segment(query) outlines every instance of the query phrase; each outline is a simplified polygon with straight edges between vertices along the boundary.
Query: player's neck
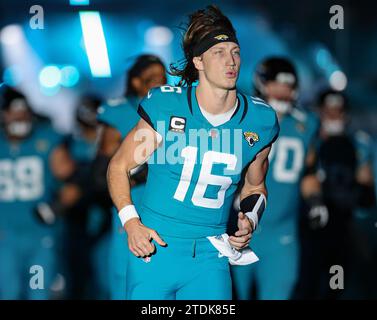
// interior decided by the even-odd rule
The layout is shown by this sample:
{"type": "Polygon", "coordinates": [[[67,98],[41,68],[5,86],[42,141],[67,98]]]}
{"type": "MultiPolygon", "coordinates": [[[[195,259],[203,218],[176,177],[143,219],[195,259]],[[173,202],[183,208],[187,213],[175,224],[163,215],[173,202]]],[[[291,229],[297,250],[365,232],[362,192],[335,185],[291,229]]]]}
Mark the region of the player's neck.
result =
{"type": "Polygon", "coordinates": [[[237,96],[236,90],[226,90],[218,88],[214,88],[208,83],[204,82],[200,82],[196,90],[196,97],[199,104],[203,109],[209,113],[214,114],[220,114],[225,113],[233,108],[236,102],[237,96]]]}

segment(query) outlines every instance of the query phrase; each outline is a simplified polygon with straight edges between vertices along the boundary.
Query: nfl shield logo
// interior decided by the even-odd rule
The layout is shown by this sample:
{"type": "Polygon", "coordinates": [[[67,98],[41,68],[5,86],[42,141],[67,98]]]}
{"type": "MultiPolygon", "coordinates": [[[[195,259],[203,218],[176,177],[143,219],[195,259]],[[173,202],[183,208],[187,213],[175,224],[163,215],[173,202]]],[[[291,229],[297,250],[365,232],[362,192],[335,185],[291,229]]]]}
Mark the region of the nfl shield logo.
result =
{"type": "Polygon", "coordinates": [[[218,136],[218,130],[216,129],[211,129],[209,132],[209,136],[212,138],[217,138],[218,136]]]}

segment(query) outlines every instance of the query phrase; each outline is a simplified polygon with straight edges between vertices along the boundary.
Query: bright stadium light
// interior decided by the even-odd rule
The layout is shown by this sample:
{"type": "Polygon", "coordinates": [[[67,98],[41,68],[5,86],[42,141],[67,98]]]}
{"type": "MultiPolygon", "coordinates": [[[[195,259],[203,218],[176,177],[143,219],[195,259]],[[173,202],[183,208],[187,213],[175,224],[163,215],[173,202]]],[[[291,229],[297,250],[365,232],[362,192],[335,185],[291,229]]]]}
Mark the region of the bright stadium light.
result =
{"type": "Polygon", "coordinates": [[[41,86],[40,88],[40,92],[45,96],[51,97],[57,95],[59,92],[61,88],[60,86],[50,87],[45,87],[41,86]]]}
{"type": "Polygon", "coordinates": [[[82,6],[89,5],[90,3],[90,1],[88,0],[70,0],[70,5],[75,6],[82,6]]]}
{"type": "Polygon", "coordinates": [[[331,75],[329,79],[330,86],[335,90],[339,91],[343,91],[346,88],[347,84],[347,78],[345,74],[341,71],[339,70],[335,70],[331,75]]]}
{"type": "Polygon", "coordinates": [[[319,66],[323,69],[327,69],[325,68],[329,66],[328,65],[332,63],[332,57],[330,53],[327,49],[323,48],[320,48],[316,53],[316,61],[319,66]]]}
{"type": "Polygon", "coordinates": [[[72,87],[76,85],[78,83],[80,76],[78,69],[76,67],[68,65],[69,66],[65,66],[60,70],[61,74],[61,77],[60,84],[65,87],[72,87]]]}
{"type": "Polygon", "coordinates": [[[10,86],[17,86],[21,83],[23,76],[23,74],[22,70],[19,66],[15,65],[11,66],[6,68],[5,69],[3,73],[3,79],[4,83],[10,86]]]}
{"type": "Polygon", "coordinates": [[[111,77],[111,72],[106,43],[99,12],[93,11],[80,11],[80,18],[83,34],[86,51],[88,58],[91,71],[93,77],[111,77]]]}
{"type": "Polygon", "coordinates": [[[47,66],[42,69],[39,74],[39,81],[42,87],[49,88],[53,88],[59,85],[59,84],[61,80],[61,73],[58,67],[56,66],[50,65],[52,66],[47,66]]]}
{"type": "Polygon", "coordinates": [[[161,26],[156,26],[149,28],[145,33],[145,40],[148,45],[153,46],[166,46],[170,44],[172,42],[173,38],[173,34],[171,30],[169,28],[161,26]]]}
{"type": "Polygon", "coordinates": [[[14,24],[5,27],[1,30],[0,35],[0,40],[3,45],[11,46],[20,43],[23,39],[24,35],[21,26],[14,24]]]}

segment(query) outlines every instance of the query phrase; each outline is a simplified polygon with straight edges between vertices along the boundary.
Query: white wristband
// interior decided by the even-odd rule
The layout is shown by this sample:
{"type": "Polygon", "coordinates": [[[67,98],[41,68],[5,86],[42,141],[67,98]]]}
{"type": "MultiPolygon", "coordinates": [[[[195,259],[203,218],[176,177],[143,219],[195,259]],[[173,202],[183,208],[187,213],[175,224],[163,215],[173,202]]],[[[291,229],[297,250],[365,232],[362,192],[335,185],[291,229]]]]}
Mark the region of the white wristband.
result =
{"type": "Polygon", "coordinates": [[[127,205],[119,211],[118,215],[121,221],[122,226],[124,227],[124,226],[130,219],[135,218],[139,218],[139,216],[134,205],[127,205]]]}
{"type": "Polygon", "coordinates": [[[252,211],[246,212],[245,215],[252,221],[254,226],[254,230],[253,231],[256,229],[259,223],[259,220],[263,213],[264,209],[265,209],[267,204],[267,200],[264,194],[260,194],[258,199],[253,208],[252,211]]]}

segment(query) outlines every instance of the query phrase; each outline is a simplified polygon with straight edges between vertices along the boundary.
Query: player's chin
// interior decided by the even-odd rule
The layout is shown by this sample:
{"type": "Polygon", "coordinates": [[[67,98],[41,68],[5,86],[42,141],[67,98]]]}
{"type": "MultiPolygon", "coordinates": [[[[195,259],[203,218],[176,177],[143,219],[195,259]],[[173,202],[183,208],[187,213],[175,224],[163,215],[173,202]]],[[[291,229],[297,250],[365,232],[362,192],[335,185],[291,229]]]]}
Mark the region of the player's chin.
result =
{"type": "Polygon", "coordinates": [[[220,86],[218,87],[220,87],[224,90],[235,90],[236,88],[236,82],[225,81],[227,82],[224,83],[220,86]]]}

